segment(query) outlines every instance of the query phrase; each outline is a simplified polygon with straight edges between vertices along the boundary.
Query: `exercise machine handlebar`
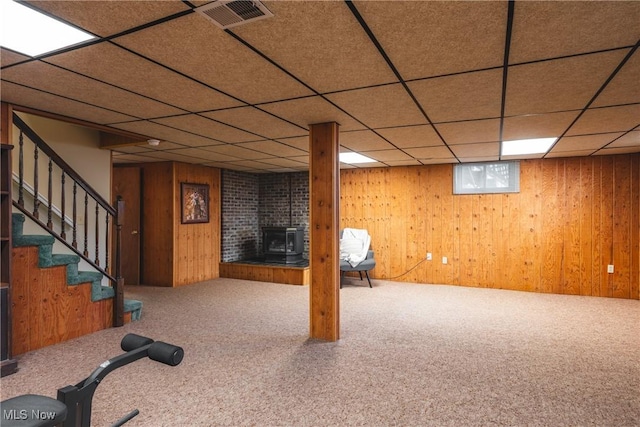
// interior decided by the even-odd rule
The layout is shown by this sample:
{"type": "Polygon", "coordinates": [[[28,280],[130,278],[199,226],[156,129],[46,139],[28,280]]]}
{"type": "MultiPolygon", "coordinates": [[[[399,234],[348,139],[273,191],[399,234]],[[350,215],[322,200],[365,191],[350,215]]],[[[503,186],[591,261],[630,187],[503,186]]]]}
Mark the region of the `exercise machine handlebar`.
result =
{"type": "Polygon", "coordinates": [[[91,409],[93,396],[100,382],[111,372],[128,364],[143,358],[148,357],[152,360],[171,366],[177,366],[183,361],[184,351],[181,347],[134,334],[128,334],[121,340],[121,349],[126,352],[102,363],[84,380],[73,386],[68,386],[58,390],[57,399],[65,404],[68,409],[68,416],[62,427],[89,427],[91,423],[91,409]]]}

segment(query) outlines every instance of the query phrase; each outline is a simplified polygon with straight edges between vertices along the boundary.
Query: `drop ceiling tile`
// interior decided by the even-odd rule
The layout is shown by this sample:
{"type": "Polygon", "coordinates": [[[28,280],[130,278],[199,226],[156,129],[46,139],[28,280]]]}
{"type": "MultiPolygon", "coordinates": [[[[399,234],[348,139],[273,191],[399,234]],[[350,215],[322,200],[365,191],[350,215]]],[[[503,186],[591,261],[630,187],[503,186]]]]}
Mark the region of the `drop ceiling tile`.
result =
{"type": "Polygon", "coordinates": [[[640,150],[636,147],[628,146],[623,147],[616,147],[610,148],[608,147],[598,151],[593,155],[608,155],[627,154],[638,153],[640,150]]]}
{"type": "Polygon", "coordinates": [[[589,151],[593,152],[612,142],[614,140],[622,135],[622,133],[608,133],[606,134],[587,135],[579,136],[566,136],[562,138],[556,143],[551,151],[552,153],[565,152],[589,151]]]}
{"type": "Polygon", "coordinates": [[[315,96],[259,105],[260,108],[286,120],[308,129],[310,124],[333,122],[340,123],[340,131],[346,131],[362,129],[366,127],[355,120],[346,113],[319,96],[315,96]]]}
{"type": "Polygon", "coordinates": [[[503,140],[512,140],[536,138],[547,137],[559,137],[569,126],[579,113],[577,110],[572,112],[567,112],[544,114],[509,117],[504,119],[503,134],[503,140]]]}
{"type": "Polygon", "coordinates": [[[237,127],[261,136],[265,138],[283,138],[308,134],[308,130],[299,126],[294,125],[270,114],[253,107],[242,107],[231,109],[202,113],[203,116],[209,117],[232,126],[237,127]]]}
{"type": "Polygon", "coordinates": [[[257,136],[195,114],[190,114],[181,116],[167,117],[153,120],[154,122],[197,134],[198,135],[214,139],[220,141],[228,143],[244,142],[261,139],[257,136]]]}
{"type": "Polygon", "coordinates": [[[148,121],[133,121],[135,122],[118,123],[109,125],[112,127],[138,133],[153,138],[161,140],[161,146],[167,142],[179,142],[183,146],[187,145],[192,146],[204,146],[219,145],[223,143],[214,139],[200,136],[190,132],[177,129],[161,124],[148,121]]]}
{"type": "Polygon", "coordinates": [[[434,158],[426,158],[420,159],[420,162],[425,165],[434,164],[444,164],[459,163],[458,159],[452,156],[448,156],[450,157],[434,158]]]}
{"type": "Polygon", "coordinates": [[[203,16],[194,13],[171,21],[115,39],[115,42],[173,69],[183,73],[239,99],[252,104],[312,95],[309,89],[217,27],[203,16]],[[166,43],[166,40],[180,40],[180,43],[166,43]]]}
{"type": "Polygon", "coordinates": [[[305,156],[294,156],[289,158],[292,160],[294,160],[300,163],[305,164],[308,166],[309,162],[309,156],[307,155],[305,156]]]}
{"type": "Polygon", "coordinates": [[[480,158],[498,158],[500,154],[500,142],[491,142],[489,143],[462,144],[451,146],[452,150],[459,159],[480,158]]]}
{"type": "Polygon", "coordinates": [[[447,161],[451,159],[455,159],[451,152],[448,148],[444,146],[438,147],[409,148],[403,150],[408,154],[419,160],[424,163],[431,161],[447,161]]]}
{"type": "Polygon", "coordinates": [[[104,83],[73,73],[52,65],[37,61],[14,66],[2,71],[2,79],[31,87],[35,87],[53,94],[63,95],[68,98],[94,106],[119,112],[140,118],[147,118],[175,114],[179,114],[182,110],[140,96],[104,83]]]}
{"type": "Polygon", "coordinates": [[[437,124],[436,127],[446,142],[450,145],[475,143],[480,142],[492,142],[499,141],[500,119],[490,119],[488,120],[479,120],[458,122],[442,123],[437,124]]]}
{"type": "Polygon", "coordinates": [[[108,83],[185,110],[194,112],[224,108],[242,105],[240,102],[204,85],[172,71],[110,43],[100,43],[45,58],[46,61],[108,83]]]}
{"type": "Polygon", "coordinates": [[[276,141],[268,140],[261,141],[258,141],[236,144],[236,146],[262,152],[269,155],[274,156],[281,157],[302,156],[307,154],[306,152],[297,148],[276,141]]]}
{"type": "Polygon", "coordinates": [[[345,147],[357,152],[376,150],[384,150],[393,149],[394,147],[382,138],[375,134],[373,131],[364,130],[362,131],[340,132],[339,137],[339,142],[341,146],[345,147]]]}
{"type": "Polygon", "coordinates": [[[21,62],[30,59],[30,56],[23,55],[5,48],[1,47],[0,50],[0,66],[3,68],[7,66],[21,62]]]}
{"type": "Polygon", "coordinates": [[[416,159],[408,159],[410,160],[385,161],[385,165],[386,164],[391,167],[402,166],[415,166],[422,165],[422,163],[416,159]]]}
{"type": "Polygon", "coordinates": [[[507,85],[505,115],[535,114],[580,109],[584,108],[602,86],[624,57],[627,51],[615,51],[509,67],[507,85]]]}
{"type": "Polygon", "coordinates": [[[192,156],[187,156],[176,153],[172,151],[153,151],[155,152],[145,153],[145,156],[156,159],[156,161],[177,161],[187,163],[191,163],[195,164],[200,163],[202,159],[192,156]]]}
{"type": "Polygon", "coordinates": [[[570,1],[555,1],[549,2],[528,1],[516,3],[515,8],[510,53],[510,63],[515,63],[563,56],[634,45],[640,37],[638,22],[640,22],[640,2],[632,1],[609,2],[599,1],[574,2],[570,1]]]}
{"type": "Polygon", "coordinates": [[[209,150],[200,148],[182,148],[168,151],[167,153],[193,157],[199,159],[199,162],[210,161],[219,161],[236,160],[240,160],[240,158],[229,156],[222,154],[213,152],[209,150]]]}
{"type": "Polygon", "coordinates": [[[241,159],[245,159],[252,160],[272,158],[273,155],[262,153],[262,152],[253,150],[236,145],[225,144],[225,145],[216,146],[212,147],[206,147],[207,150],[217,153],[235,157],[241,159]]]}
{"type": "Polygon", "coordinates": [[[497,155],[493,155],[495,156],[491,156],[469,157],[458,157],[461,163],[468,163],[485,162],[489,162],[500,161],[500,157],[497,155]]]}
{"type": "Polygon", "coordinates": [[[46,0],[40,1],[31,0],[27,1],[37,8],[95,34],[102,36],[109,36],[177,13],[190,10],[187,5],[178,1],[70,1],[64,0],[60,1],[46,0]]]}
{"type": "Polygon", "coordinates": [[[594,154],[594,150],[586,150],[564,151],[554,151],[556,150],[550,152],[543,157],[548,158],[562,158],[573,157],[588,156],[594,154]]]}
{"type": "Polygon", "coordinates": [[[635,128],[640,122],[640,104],[636,104],[627,106],[596,108],[587,110],[578,120],[567,133],[567,135],[577,135],[601,133],[614,132],[618,131],[625,132],[635,128]]]}
{"type": "Polygon", "coordinates": [[[504,55],[504,37],[506,30],[508,3],[504,2],[437,2],[415,1],[382,2],[374,1],[356,1],[356,6],[382,46],[404,79],[412,79],[497,66],[502,66],[504,55]]]}
{"type": "Polygon", "coordinates": [[[242,160],[240,161],[235,161],[229,162],[226,164],[238,167],[243,167],[248,169],[245,170],[254,170],[258,171],[266,169],[272,169],[278,167],[267,163],[253,160],[242,160]]]}
{"type": "Polygon", "coordinates": [[[2,97],[2,101],[17,105],[47,112],[55,112],[56,114],[99,124],[105,124],[107,123],[134,119],[134,117],[122,114],[56,95],[40,91],[17,84],[15,84],[2,80],[0,87],[0,92],[2,97]]]}
{"type": "Polygon", "coordinates": [[[483,71],[409,82],[409,87],[420,103],[432,122],[442,122],[464,120],[483,119],[499,117],[501,109],[502,70],[483,71]]]}
{"type": "Polygon", "coordinates": [[[640,54],[637,52],[630,58],[597,98],[592,105],[592,107],[618,105],[632,103],[640,103],[640,54]]]}
{"type": "Polygon", "coordinates": [[[640,151],[640,131],[632,131],[622,136],[611,143],[607,148],[633,147],[639,151],[640,151]]]}
{"type": "Polygon", "coordinates": [[[304,82],[320,93],[393,82],[397,81],[395,76],[366,34],[345,3],[332,1],[324,2],[280,2],[265,2],[275,17],[232,29],[232,31],[304,82]]]}
{"type": "Polygon", "coordinates": [[[309,150],[309,136],[303,136],[305,137],[282,138],[278,141],[290,147],[296,148],[305,152],[305,157],[309,150]]]}
{"type": "Polygon", "coordinates": [[[416,126],[410,126],[391,128],[378,129],[375,131],[381,135],[397,147],[402,148],[432,146],[439,146],[443,144],[441,139],[437,134],[431,125],[420,125],[416,126]]]}
{"type": "Polygon", "coordinates": [[[413,158],[402,151],[397,149],[391,149],[389,150],[381,150],[365,151],[361,152],[361,154],[378,161],[386,163],[390,161],[409,161],[413,158]]]}
{"type": "Polygon", "coordinates": [[[288,158],[272,158],[268,159],[262,160],[260,161],[274,166],[292,168],[300,170],[308,169],[308,163],[302,163],[294,159],[288,158]]]}
{"type": "Polygon", "coordinates": [[[427,123],[425,118],[405,90],[400,84],[394,84],[377,87],[353,90],[326,95],[327,98],[334,102],[343,109],[370,128],[376,128],[393,127],[422,124],[427,123]]]}
{"type": "Polygon", "coordinates": [[[114,155],[129,154],[139,154],[152,151],[151,146],[144,144],[146,145],[126,146],[121,146],[112,148],[108,148],[113,152],[114,155]]]}

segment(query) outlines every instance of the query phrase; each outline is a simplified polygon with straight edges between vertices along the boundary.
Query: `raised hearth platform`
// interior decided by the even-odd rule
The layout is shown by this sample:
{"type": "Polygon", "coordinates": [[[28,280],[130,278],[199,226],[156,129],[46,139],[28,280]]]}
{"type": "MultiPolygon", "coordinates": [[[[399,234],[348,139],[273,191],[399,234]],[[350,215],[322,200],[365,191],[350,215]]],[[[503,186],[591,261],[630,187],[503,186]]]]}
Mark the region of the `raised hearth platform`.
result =
{"type": "Polygon", "coordinates": [[[244,261],[224,262],[219,264],[220,277],[269,282],[297,285],[309,285],[310,277],[308,259],[294,264],[283,264],[268,262],[261,260],[242,260],[244,261]]]}

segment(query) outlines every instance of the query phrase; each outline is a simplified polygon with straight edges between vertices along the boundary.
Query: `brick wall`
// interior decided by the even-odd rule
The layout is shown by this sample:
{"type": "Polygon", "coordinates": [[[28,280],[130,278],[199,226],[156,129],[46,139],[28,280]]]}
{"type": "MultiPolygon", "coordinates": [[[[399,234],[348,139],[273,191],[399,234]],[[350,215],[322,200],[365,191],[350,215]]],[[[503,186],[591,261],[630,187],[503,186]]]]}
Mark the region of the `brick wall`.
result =
{"type": "Polygon", "coordinates": [[[222,170],[222,261],[227,262],[253,258],[262,255],[262,226],[304,226],[304,258],[308,258],[309,242],[308,224],[309,220],[309,181],[307,172],[280,174],[253,174],[227,170],[222,170]]]}
{"type": "Polygon", "coordinates": [[[258,244],[261,232],[258,221],[259,199],[259,192],[258,175],[228,170],[222,170],[222,215],[222,228],[221,232],[222,248],[221,261],[226,262],[252,258],[258,256],[258,244]]]}

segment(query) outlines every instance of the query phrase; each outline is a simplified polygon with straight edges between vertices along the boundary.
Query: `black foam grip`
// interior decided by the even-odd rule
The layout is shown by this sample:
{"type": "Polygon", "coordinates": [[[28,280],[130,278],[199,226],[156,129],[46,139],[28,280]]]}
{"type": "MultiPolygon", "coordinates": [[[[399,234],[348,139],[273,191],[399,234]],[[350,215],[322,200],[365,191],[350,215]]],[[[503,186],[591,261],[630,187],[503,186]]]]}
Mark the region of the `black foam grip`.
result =
{"type": "Polygon", "coordinates": [[[121,349],[124,351],[131,351],[154,342],[152,339],[135,334],[129,333],[122,338],[121,345],[121,349]]]}
{"type": "Polygon", "coordinates": [[[160,341],[155,341],[149,348],[148,353],[148,357],[153,360],[172,366],[176,366],[181,363],[184,356],[184,350],[180,347],[160,341]]]}

